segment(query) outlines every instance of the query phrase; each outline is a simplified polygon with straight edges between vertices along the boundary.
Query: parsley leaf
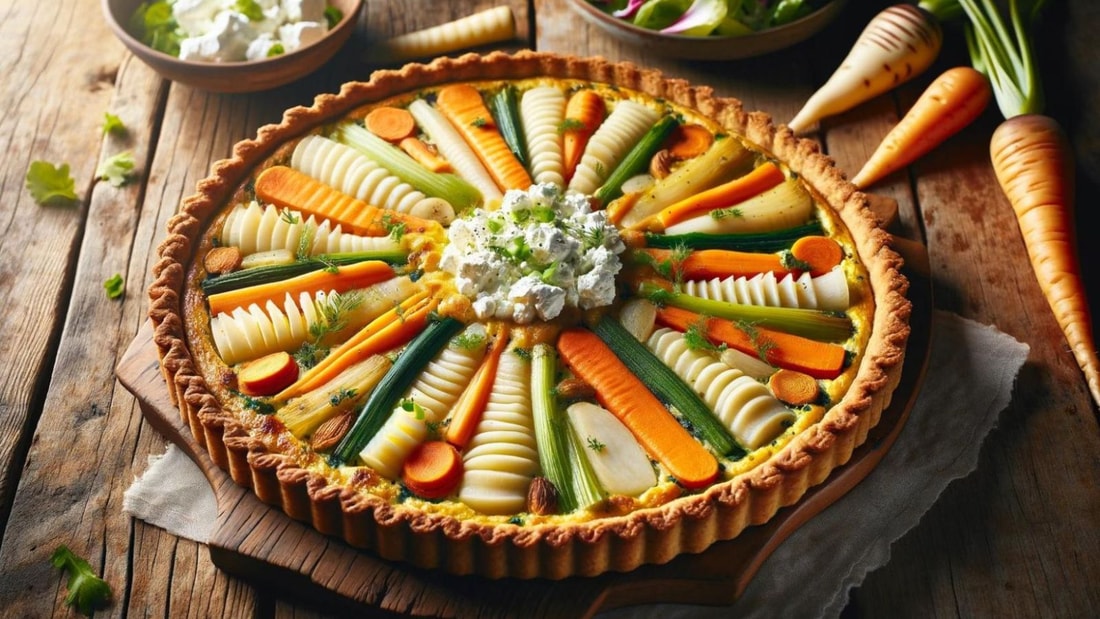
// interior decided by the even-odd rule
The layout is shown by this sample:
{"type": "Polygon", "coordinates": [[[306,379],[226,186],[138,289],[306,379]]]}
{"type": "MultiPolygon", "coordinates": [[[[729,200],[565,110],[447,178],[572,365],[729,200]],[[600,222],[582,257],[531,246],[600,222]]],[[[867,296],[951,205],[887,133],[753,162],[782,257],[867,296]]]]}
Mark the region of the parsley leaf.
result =
{"type": "Polygon", "coordinates": [[[135,11],[131,18],[129,25],[130,31],[134,33],[147,45],[156,50],[172,56],[179,56],[179,48],[181,37],[178,25],[174,17],[172,7],[168,0],[155,0],[151,2],[143,2],[135,11]]]}
{"type": "Polygon", "coordinates": [[[126,127],[118,116],[110,113],[106,111],[104,122],[102,126],[102,131],[104,135],[113,133],[118,134],[126,133],[126,127]]]}
{"type": "Polygon", "coordinates": [[[254,0],[237,0],[234,8],[243,15],[251,22],[263,21],[264,17],[263,8],[254,0]]]}
{"type": "Polygon", "coordinates": [[[333,28],[343,19],[343,14],[341,10],[333,6],[329,5],[325,7],[325,8],[323,13],[329,28],[333,28]]]}
{"type": "Polygon", "coordinates": [[[96,609],[104,607],[112,596],[111,588],[107,583],[96,575],[87,561],[76,555],[64,545],[60,545],[51,556],[51,563],[56,567],[68,572],[69,576],[67,584],[68,594],[65,600],[67,605],[75,605],[82,614],[89,615],[96,609]]]}
{"type": "Polygon", "coordinates": [[[116,299],[121,297],[125,291],[125,284],[121,274],[117,273],[105,281],[103,285],[106,291],[107,297],[110,299],[116,299]]]}
{"type": "Polygon", "coordinates": [[[113,187],[121,187],[129,181],[135,167],[135,163],[131,152],[122,152],[109,157],[102,162],[97,169],[96,174],[102,180],[108,181],[113,187]]]}
{"type": "Polygon", "coordinates": [[[75,183],[70,174],[69,164],[63,164],[59,167],[44,161],[35,161],[30,164],[26,177],[26,186],[35,201],[40,205],[53,204],[78,200],[75,190],[75,183]]]}

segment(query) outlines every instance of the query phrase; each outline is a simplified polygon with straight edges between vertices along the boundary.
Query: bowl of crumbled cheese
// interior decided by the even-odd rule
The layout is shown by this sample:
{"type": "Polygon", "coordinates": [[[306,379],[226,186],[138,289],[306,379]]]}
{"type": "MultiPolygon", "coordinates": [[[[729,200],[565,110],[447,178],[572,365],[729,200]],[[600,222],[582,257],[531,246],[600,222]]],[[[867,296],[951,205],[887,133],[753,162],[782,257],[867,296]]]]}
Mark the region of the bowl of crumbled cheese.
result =
{"type": "Polygon", "coordinates": [[[363,0],[102,0],[104,15],[115,34],[132,53],[167,79],[214,92],[233,93],[262,91],[287,84],[313,72],[334,56],[347,41],[355,28],[363,0]]]}

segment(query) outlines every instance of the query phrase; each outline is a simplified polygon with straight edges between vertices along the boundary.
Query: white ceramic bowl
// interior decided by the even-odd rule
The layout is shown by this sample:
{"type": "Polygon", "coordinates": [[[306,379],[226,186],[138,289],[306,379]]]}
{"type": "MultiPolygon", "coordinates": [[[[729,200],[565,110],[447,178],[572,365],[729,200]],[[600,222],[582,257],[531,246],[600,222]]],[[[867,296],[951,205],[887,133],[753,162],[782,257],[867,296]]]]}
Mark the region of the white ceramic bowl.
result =
{"type": "Polygon", "coordinates": [[[343,17],[321,40],[288,53],[257,61],[216,63],[183,60],[148,47],[126,29],[132,15],[142,0],[101,0],[104,17],[115,34],[131,52],[165,78],[212,92],[235,93],[262,91],[292,82],[316,70],[333,57],[347,41],[355,28],[363,0],[328,0],[331,5],[341,10],[343,17]]]}
{"type": "Polygon", "coordinates": [[[693,36],[666,34],[636,26],[628,21],[616,18],[598,9],[586,0],[569,0],[569,4],[584,18],[619,40],[651,50],[658,54],[675,58],[701,60],[728,60],[758,56],[791,46],[808,39],[833,21],[845,4],[845,0],[834,0],[807,16],[788,24],[740,36],[693,36]]]}

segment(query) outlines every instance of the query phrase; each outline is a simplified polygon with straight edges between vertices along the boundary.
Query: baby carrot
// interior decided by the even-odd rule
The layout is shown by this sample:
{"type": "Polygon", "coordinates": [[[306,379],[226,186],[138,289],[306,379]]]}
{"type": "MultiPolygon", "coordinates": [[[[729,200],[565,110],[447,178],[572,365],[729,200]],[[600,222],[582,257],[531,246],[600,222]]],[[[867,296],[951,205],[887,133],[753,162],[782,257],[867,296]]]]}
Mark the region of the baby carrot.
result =
{"type": "Polygon", "coordinates": [[[959,66],[947,70],[933,81],[899,122],[887,135],[852,180],[857,187],[865,188],[914,161],[974,121],[986,108],[992,97],[989,81],[983,74],[969,67],[959,66]]]}

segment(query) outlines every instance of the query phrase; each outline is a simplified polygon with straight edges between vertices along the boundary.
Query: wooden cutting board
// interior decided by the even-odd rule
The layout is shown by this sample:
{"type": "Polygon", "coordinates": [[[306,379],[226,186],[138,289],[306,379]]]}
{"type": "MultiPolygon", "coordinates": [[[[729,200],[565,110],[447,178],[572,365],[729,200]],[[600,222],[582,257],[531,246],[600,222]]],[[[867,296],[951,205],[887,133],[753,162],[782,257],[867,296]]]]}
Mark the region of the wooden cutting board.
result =
{"type": "Polygon", "coordinates": [[[749,528],[734,540],[717,543],[701,554],[681,556],[666,564],[646,566],[631,572],[556,581],[462,577],[385,561],[326,536],[259,501],[251,492],[236,485],[194,442],[177,409],[170,402],[151,337],[151,325],[146,324],[128,348],[116,371],[120,382],[135,395],[148,422],[182,449],[198,464],[213,487],[220,513],[208,546],[214,565],[280,597],[301,599],[330,611],[436,617],[588,617],[598,612],[626,606],[651,603],[732,604],[744,590],[762,563],[793,531],[851,489],[870,472],[890,448],[905,423],[924,376],[930,343],[931,293],[927,280],[910,272],[913,305],[912,329],[902,380],[880,422],[846,465],[836,470],[825,483],[811,490],[798,504],[782,510],[767,524],[749,528]]]}

